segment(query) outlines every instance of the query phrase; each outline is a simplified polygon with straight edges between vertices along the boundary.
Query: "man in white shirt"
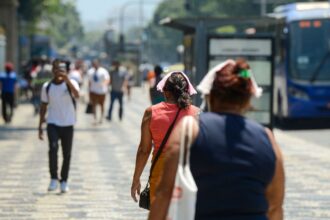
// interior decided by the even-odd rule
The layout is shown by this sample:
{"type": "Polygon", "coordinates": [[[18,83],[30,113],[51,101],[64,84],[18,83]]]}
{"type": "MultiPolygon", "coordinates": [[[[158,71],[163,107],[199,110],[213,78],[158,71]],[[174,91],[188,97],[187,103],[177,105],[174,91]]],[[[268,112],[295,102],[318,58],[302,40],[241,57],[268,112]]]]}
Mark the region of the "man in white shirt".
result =
{"type": "Polygon", "coordinates": [[[92,64],[92,68],[88,71],[89,87],[90,97],[90,101],[93,107],[93,113],[95,121],[96,123],[97,121],[96,110],[96,106],[100,104],[101,110],[101,117],[98,123],[102,123],[102,120],[104,116],[104,103],[106,94],[108,90],[108,87],[110,80],[109,72],[104,68],[100,66],[100,64],[98,60],[93,60],[92,64]]]}
{"type": "Polygon", "coordinates": [[[53,75],[53,79],[49,82],[44,83],[41,92],[41,102],[39,128],[39,139],[43,141],[43,132],[42,125],[45,121],[45,117],[48,109],[47,122],[47,133],[49,144],[49,167],[51,179],[48,189],[49,191],[53,191],[57,189],[59,179],[57,172],[57,163],[58,159],[57,155],[59,146],[58,142],[61,141],[63,156],[63,160],[61,172],[60,187],[62,193],[67,192],[69,188],[67,183],[69,171],[72,147],[74,129],[74,125],[76,122],[75,99],[79,97],[79,86],[77,82],[69,79],[65,67],[65,63],[57,59],[53,63],[52,71],[53,75]]]}
{"type": "Polygon", "coordinates": [[[69,78],[72,79],[74,79],[79,85],[80,86],[81,86],[83,82],[82,75],[81,66],[80,68],[79,62],[77,62],[74,64],[74,68],[70,70],[69,74],[69,78]]]}

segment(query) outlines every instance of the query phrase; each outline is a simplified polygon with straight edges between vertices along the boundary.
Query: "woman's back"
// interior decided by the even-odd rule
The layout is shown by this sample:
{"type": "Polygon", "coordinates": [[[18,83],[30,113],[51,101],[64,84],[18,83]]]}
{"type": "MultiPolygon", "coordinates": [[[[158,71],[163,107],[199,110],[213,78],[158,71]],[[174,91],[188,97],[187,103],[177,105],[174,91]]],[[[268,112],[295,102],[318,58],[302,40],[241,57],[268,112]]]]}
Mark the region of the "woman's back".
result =
{"type": "Polygon", "coordinates": [[[200,129],[196,140],[192,146],[191,151],[191,169],[198,188],[196,211],[196,219],[203,219],[250,220],[262,220],[267,219],[266,214],[268,207],[267,201],[265,195],[265,189],[272,179],[275,168],[275,155],[273,151],[272,146],[263,127],[258,124],[238,115],[230,114],[205,113],[200,116],[199,123],[200,129]]]}
{"type": "MultiPolygon", "coordinates": [[[[173,104],[165,102],[161,102],[161,103],[154,105],[151,107],[152,111],[152,116],[150,124],[150,129],[155,148],[154,153],[157,152],[158,149],[168,129],[173,121],[178,110],[178,108],[177,104],[173,104]]],[[[197,115],[199,111],[199,110],[196,106],[190,105],[185,109],[181,109],[180,113],[177,118],[176,123],[180,121],[181,118],[187,115],[197,115]]]]}

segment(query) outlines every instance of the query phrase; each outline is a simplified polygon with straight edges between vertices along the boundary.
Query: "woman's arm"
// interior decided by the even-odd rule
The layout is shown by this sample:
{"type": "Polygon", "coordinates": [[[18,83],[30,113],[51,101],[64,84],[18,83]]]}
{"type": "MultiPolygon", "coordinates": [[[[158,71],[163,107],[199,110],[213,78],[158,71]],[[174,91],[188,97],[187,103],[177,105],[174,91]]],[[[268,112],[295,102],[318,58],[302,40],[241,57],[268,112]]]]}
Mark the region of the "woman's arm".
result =
{"type": "Polygon", "coordinates": [[[147,162],[152,148],[152,139],[149,127],[152,114],[151,107],[147,108],[149,109],[146,109],[142,120],[141,129],[141,138],[139,146],[137,151],[135,168],[131,189],[131,195],[135,202],[137,202],[138,201],[136,195],[141,193],[140,192],[141,186],[140,181],[140,177],[147,162]]]}
{"type": "Polygon", "coordinates": [[[283,205],[285,189],[285,175],[284,170],[283,159],[281,151],[275,140],[273,133],[267,128],[266,127],[266,132],[270,140],[273,147],[276,157],[275,172],[273,178],[271,182],[267,187],[266,192],[266,197],[268,201],[268,206],[269,204],[268,211],[267,215],[269,219],[270,220],[283,220],[283,205]]]}
{"type": "MultiPolygon", "coordinates": [[[[156,193],[156,197],[154,203],[152,204],[148,220],[165,220],[167,215],[170,202],[175,181],[175,178],[177,170],[179,158],[180,150],[180,143],[182,128],[183,121],[182,119],[174,129],[169,139],[167,144],[168,148],[165,152],[165,160],[164,165],[165,169],[164,169],[160,184],[157,188],[156,193]]],[[[192,142],[194,142],[198,132],[198,126],[196,120],[192,120],[194,121],[193,125],[193,129],[192,142]]]]}

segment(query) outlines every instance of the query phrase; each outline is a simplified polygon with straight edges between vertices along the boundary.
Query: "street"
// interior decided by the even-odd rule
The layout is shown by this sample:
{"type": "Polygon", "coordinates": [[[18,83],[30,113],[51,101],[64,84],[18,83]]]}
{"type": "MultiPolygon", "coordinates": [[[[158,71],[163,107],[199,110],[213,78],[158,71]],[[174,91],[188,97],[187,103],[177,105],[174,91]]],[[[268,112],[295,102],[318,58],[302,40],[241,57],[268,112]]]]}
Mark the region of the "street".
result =
{"type": "MultiPolygon", "coordinates": [[[[92,117],[84,113],[85,105],[81,103],[78,106],[78,122],[75,133],[69,182],[70,192],[66,194],[52,193],[47,193],[47,187],[49,183],[48,162],[48,149],[46,137],[44,141],[39,141],[37,131],[38,117],[33,116],[33,107],[28,104],[21,104],[16,110],[12,124],[6,126],[1,119],[0,134],[0,219],[116,219],[121,220],[146,219],[147,212],[139,207],[130,197],[130,187],[135,160],[135,155],[140,136],[140,124],[144,110],[149,104],[149,98],[146,89],[134,88],[132,94],[132,100],[128,101],[125,96],[124,120],[120,122],[117,115],[118,105],[116,102],[112,122],[104,121],[102,125],[93,125],[92,117]]],[[[275,130],[275,135],[279,144],[283,150],[285,160],[286,180],[285,219],[290,220],[303,220],[330,219],[330,162],[330,130],[294,131],[275,130]]],[[[149,170],[149,166],[145,171],[141,183],[144,188],[149,170]]]]}

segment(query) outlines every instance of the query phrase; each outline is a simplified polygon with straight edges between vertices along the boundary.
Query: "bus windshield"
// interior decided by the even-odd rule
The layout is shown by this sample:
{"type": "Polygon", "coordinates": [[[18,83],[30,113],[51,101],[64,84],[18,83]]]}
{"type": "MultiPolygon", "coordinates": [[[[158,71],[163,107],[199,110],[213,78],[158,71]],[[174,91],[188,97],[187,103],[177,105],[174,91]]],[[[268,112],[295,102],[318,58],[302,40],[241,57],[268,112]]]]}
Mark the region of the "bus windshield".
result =
{"type": "Polygon", "coordinates": [[[320,19],[318,20],[303,20],[294,22],[290,24],[290,74],[293,79],[303,80],[328,81],[330,80],[330,58],[329,54],[330,46],[330,20],[320,19]]]}

